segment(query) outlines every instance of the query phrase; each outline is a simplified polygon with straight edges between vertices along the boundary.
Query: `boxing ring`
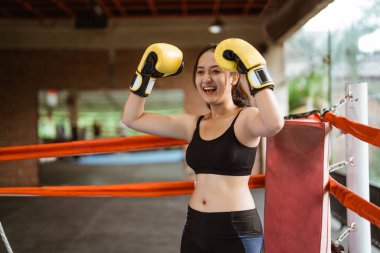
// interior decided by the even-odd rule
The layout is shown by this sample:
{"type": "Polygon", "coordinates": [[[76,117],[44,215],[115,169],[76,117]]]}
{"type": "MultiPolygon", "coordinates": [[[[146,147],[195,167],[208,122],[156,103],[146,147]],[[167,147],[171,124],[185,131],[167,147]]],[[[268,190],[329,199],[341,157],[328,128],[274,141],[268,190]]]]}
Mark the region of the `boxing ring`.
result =
{"type": "MultiPolygon", "coordinates": [[[[250,177],[249,188],[265,188],[265,214],[264,227],[265,247],[266,253],[290,252],[294,253],[303,252],[331,252],[330,215],[329,193],[346,207],[380,228],[380,207],[364,199],[337,182],[329,176],[328,153],[328,137],[332,125],[348,134],[380,148],[380,130],[372,127],[355,122],[328,111],[322,115],[318,113],[311,114],[304,118],[292,119],[285,120],[285,125],[282,131],[276,135],[267,139],[266,158],[266,174],[255,175],[250,177]]],[[[186,141],[147,135],[142,136],[113,138],[50,144],[31,145],[25,146],[0,148],[0,161],[5,161],[89,154],[144,150],[162,147],[186,145],[186,141]]],[[[0,196],[39,196],[62,197],[155,197],[191,194],[194,189],[194,184],[192,180],[181,181],[138,183],[95,186],[55,186],[33,187],[0,187],[0,196]]]]}

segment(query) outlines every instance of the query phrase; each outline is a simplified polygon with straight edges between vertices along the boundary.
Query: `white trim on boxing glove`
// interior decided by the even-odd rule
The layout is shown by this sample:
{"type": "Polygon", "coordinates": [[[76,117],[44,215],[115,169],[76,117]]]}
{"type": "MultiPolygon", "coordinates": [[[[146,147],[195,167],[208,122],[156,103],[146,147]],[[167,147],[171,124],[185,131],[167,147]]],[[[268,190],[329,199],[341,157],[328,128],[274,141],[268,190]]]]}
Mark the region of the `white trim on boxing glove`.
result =
{"type": "Polygon", "coordinates": [[[145,91],[145,94],[150,95],[151,92],[155,83],[156,79],[154,78],[150,78],[149,83],[148,81],[147,87],[145,91]]]}
{"type": "Polygon", "coordinates": [[[138,72],[136,72],[135,75],[133,82],[133,83],[130,87],[130,88],[132,91],[136,91],[141,87],[142,81],[142,77],[140,73],[138,72]]]}
{"type": "Polygon", "coordinates": [[[261,89],[267,86],[275,84],[274,83],[274,82],[270,75],[268,69],[263,65],[259,65],[261,66],[258,66],[249,70],[247,74],[249,84],[255,89],[261,89]]]}
{"type": "Polygon", "coordinates": [[[130,87],[130,90],[137,94],[141,96],[146,96],[150,95],[156,80],[156,78],[150,77],[144,77],[137,71],[136,70],[135,76],[133,82],[130,87]],[[149,78],[148,83],[146,80],[149,78]]]}

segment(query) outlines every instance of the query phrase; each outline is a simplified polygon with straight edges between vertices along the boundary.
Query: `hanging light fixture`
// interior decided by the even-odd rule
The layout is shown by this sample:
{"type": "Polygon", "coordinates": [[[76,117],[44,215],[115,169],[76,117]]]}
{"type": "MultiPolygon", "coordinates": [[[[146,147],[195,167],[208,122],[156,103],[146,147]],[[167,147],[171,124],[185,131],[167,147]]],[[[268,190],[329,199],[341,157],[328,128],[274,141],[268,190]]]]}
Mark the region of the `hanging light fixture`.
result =
{"type": "Polygon", "coordinates": [[[216,18],[212,24],[210,25],[208,29],[210,33],[216,34],[220,33],[223,29],[224,24],[219,17],[216,17],[216,18]]]}

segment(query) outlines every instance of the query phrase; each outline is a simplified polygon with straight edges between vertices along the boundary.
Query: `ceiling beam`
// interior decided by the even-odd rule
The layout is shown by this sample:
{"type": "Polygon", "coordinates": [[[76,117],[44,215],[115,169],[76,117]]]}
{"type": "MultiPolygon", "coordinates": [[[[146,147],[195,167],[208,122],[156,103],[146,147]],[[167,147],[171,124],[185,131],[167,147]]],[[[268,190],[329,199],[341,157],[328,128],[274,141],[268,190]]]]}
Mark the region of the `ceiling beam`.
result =
{"type": "Polygon", "coordinates": [[[109,8],[107,6],[104,2],[103,0],[96,0],[97,3],[104,12],[105,13],[107,17],[112,17],[113,15],[109,8]]]}
{"type": "Polygon", "coordinates": [[[74,18],[75,17],[75,13],[69,8],[67,7],[65,3],[60,0],[51,0],[49,1],[56,5],[59,9],[66,13],[67,16],[71,18],[74,18]]]}
{"type": "Polygon", "coordinates": [[[45,18],[44,14],[39,10],[38,9],[33,7],[30,3],[24,0],[17,0],[17,2],[21,4],[27,11],[31,12],[37,16],[39,18],[45,18]]]}
{"type": "Polygon", "coordinates": [[[153,16],[157,16],[158,15],[157,8],[155,4],[154,0],[147,0],[148,6],[150,11],[153,16]]]}
{"type": "Polygon", "coordinates": [[[289,0],[278,10],[271,10],[273,13],[265,25],[265,29],[268,36],[271,41],[276,42],[282,42],[292,34],[298,30],[309,20],[334,0],[314,0],[304,1],[302,5],[297,1],[293,0],[289,0]]]}
{"type": "Polygon", "coordinates": [[[212,9],[212,13],[214,16],[218,16],[219,14],[220,7],[221,3],[221,0],[214,0],[214,3],[212,9]]]}
{"type": "Polygon", "coordinates": [[[182,14],[183,16],[187,16],[188,14],[188,7],[187,0],[181,0],[181,8],[182,14]]]}
{"type": "Polygon", "coordinates": [[[267,2],[257,2],[254,0],[249,0],[245,3],[243,11],[243,15],[248,15],[252,8],[259,8],[261,10],[260,13],[264,11],[267,5],[269,4],[267,0],[267,2]]]}
{"type": "Polygon", "coordinates": [[[254,0],[248,0],[245,5],[244,7],[243,14],[244,15],[248,15],[248,14],[252,7],[254,2],[254,0]]]}
{"type": "Polygon", "coordinates": [[[121,16],[127,16],[126,10],[125,9],[121,2],[121,0],[112,0],[112,1],[116,7],[119,12],[120,12],[121,16]]]}

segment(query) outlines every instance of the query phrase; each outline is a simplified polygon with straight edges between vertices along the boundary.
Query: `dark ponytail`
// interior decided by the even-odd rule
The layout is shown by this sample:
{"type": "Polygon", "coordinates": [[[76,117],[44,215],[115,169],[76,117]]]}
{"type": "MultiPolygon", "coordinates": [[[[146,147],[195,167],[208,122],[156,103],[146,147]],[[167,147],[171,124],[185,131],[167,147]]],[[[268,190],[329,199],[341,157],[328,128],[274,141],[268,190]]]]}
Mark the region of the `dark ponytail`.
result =
{"type": "Polygon", "coordinates": [[[234,85],[233,86],[231,91],[232,95],[232,98],[235,105],[242,108],[251,106],[249,97],[246,92],[245,92],[241,86],[242,85],[240,81],[240,80],[234,85]]]}
{"type": "MultiPolygon", "coordinates": [[[[240,80],[234,85],[233,86],[231,92],[232,98],[235,105],[242,108],[251,106],[249,97],[246,93],[241,86],[241,84],[240,80]]],[[[205,53],[209,51],[214,52],[217,45],[218,44],[209,44],[201,50],[196,59],[196,60],[193,71],[193,82],[195,87],[196,87],[195,80],[198,63],[201,56],[205,53]]],[[[208,104],[206,105],[210,108],[208,104]]]]}

